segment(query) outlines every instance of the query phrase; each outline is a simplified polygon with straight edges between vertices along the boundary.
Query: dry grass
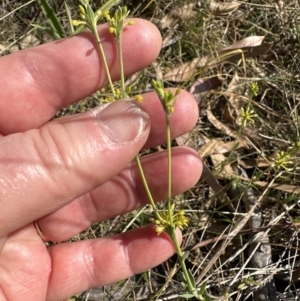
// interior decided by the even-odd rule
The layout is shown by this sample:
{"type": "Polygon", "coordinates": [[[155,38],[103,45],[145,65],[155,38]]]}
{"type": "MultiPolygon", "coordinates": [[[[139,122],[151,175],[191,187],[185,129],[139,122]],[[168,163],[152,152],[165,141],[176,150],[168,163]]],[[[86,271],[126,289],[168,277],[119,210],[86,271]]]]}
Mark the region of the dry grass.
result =
{"type": "MultiPolygon", "coordinates": [[[[211,1],[197,5],[191,1],[130,1],[126,3],[134,15],[152,20],[161,30],[164,40],[164,47],[156,63],[140,73],[134,85],[137,91],[149,90],[152,77],[163,77],[169,86],[181,86],[189,90],[197,79],[208,84],[202,93],[194,92],[200,108],[199,122],[188,139],[183,138],[174,142],[179,144],[186,143],[199,150],[206,168],[203,177],[195,187],[175,201],[187,211],[190,219],[189,227],[184,233],[183,249],[188,250],[187,263],[199,285],[206,283],[206,300],[296,300],[300,290],[299,232],[300,209],[299,188],[299,119],[300,83],[299,79],[300,11],[298,2],[294,0],[284,2],[271,0],[242,2],[233,10],[220,1],[219,10],[212,7],[211,1]],[[263,42],[256,44],[248,41],[243,52],[241,46],[235,47],[228,53],[220,50],[250,36],[265,36],[263,42]],[[242,108],[248,107],[255,112],[254,122],[241,127],[242,108]],[[255,81],[260,91],[252,98],[250,86],[255,81]],[[204,65],[193,60],[209,56],[204,65]],[[177,75],[180,69],[187,75],[183,80],[177,75]],[[278,163],[281,155],[286,161],[286,165],[278,163]],[[173,77],[164,76],[173,69],[173,77]],[[191,66],[183,65],[191,62],[197,62],[191,66]]],[[[159,267],[114,286],[107,288],[105,294],[99,290],[97,299],[95,291],[76,296],[72,300],[149,300],[150,295],[161,300],[182,300],[177,296],[181,288],[175,256],[159,267]]],[[[36,38],[36,42],[44,43],[51,39],[45,32],[32,27],[33,22],[44,26],[48,24],[37,3],[32,1],[26,3],[19,9],[21,2],[4,0],[0,9],[1,34],[0,49],[3,55],[31,45],[22,44],[26,35],[36,38]]],[[[74,240],[109,235],[148,223],[151,211],[148,207],[139,211],[102,223],[97,223],[74,240]]],[[[67,31],[68,27],[64,7],[64,1],[50,1],[67,31]]],[[[86,101],[83,106],[68,108],[71,113],[96,104],[86,101]]],[[[67,1],[72,13],[76,8],[72,1],[67,1]]]]}

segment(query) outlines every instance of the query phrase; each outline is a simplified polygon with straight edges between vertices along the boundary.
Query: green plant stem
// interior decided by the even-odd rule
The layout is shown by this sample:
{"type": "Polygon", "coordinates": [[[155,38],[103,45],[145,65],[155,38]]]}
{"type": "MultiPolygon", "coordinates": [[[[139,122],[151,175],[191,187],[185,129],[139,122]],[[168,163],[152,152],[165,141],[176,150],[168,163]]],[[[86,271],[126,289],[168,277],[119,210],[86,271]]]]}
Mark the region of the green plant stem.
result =
{"type": "Polygon", "coordinates": [[[101,56],[104,66],[106,74],[112,93],[114,97],[115,98],[116,98],[116,94],[115,93],[114,88],[110,74],[109,68],[107,62],[105,55],[100,39],[99,35],[98,34],[97,27],[96,24],[93,28],[92,32],[96,39],[100,52],[101,56]]]}
{"type": "Polygon", "coordinates": [[[180,265],[187,281],[188,288],[191,293],[194,293],[195,289],[195,288],[190,279],[190,276],[186,267],[184,257],[183,259],[183,254],[178,241],[176,234],[176,229],[173,222],[173,211],[171,202],[172,192],[171,190],[172,186],[172,180],[171,173],[172,175],[171,161],[172,157],[171,156],[171,140],[170,117],[170,113],[165,113],[166,124],[167,146],[168,176],[168,193],[167,204],[170,222],[170,226],[167,232],[171,238],[174,244],[180,265]]]}
{"type": "Polygon", "coordinates": [[[171,201],[171,195],[172,181],[171,172],[172,174],[171,163],[171,139],[170,118],[170,114],[168,113],[165,114],[166,124],[167,146],[167,164],[168,176],[167,174],[168,179],[167,198],[167,206],[169,214],[170,221],[170,225],[174,228],[173,219],[172,217],[173,213],[171,201]]]}
{"type": "Polygon", "coordinates": [[[143,184],[144,187],[150,203],[155,213],[156,218],[160,221],[163,222],[163,220],[160,215],[157,209],[155,204],[151,193],[146,179],[144,173],[139,156],[137,155],[135,158],[135,159],[143,184]]]}
{"type": "Polygon", "coordinates": [[[123,60],[122,45],[121,38],[122,34],[120,34],[120,35],[117,39],[118,54],[119,58],[120,73],[121,81],[121,97],[124,98],[128,98],[128,96],[125,91],[125,84],[124,67],[123,60]]]}
{"type": "Polygon", "coordinates": [[[172,227],[168,233],[172,240],[174,244],[178,258],[180,265],[185,276],[185,278],[187,282],[188,289],[190,293],[195,293],[196,289],[192,283],[190,279],[190,276],[186,266],[185,263],[184,257],[181,249],[176,235],[176,231],[175,227],[172,227]]]}

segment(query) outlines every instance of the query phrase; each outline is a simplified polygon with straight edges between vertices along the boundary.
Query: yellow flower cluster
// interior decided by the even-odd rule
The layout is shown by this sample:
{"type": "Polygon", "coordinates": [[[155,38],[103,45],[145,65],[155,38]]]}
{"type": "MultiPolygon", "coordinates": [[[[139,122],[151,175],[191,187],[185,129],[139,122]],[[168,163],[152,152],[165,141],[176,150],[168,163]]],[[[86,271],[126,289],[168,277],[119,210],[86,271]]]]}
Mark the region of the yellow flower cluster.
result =
{"type": "Polygon", "coordinates": [[[80,4],[79,6],[80,20],[73,20],[72,23],[75,26],[83,25],[92,31],[96,26],[100,18],[104,16],[104,14],[99,8],[95,13],[92,9],[90,5],[88,0],[79,0],[80,4]]]}
{"type": "Polygon", "coordinates": [[[172,113],[173,113],[176,100],[181,91],[180,87],[176,90],[175,94],[170,90],[164,90],[164,85],[162,81],[158,80],[152,80],[152,84],[160,100],[165,112],[165,114],[169,115],[172,113]]]}
{"type": "MultiPolygon", "coordinates": [[[[107,95],[102,101],[102,103],[108,103],[113,102],[115,101],[123,98],[121,91],[119,88],[115,88],[114,91],[114,96],[112,95],[107,95]]],[[[140,94],[139,94],[132,97],[128,96],[128,98],[137,102],[142,103],[143,101],[143,96],[140,94]]],[[[129,86],[127,87],[126,88],[126,94],[128,94],[131,92],[132,88],[133,87],[129,86]]]]}
{"type": "Polygon", "coordinates": [[[143,103],[143,96],[140,94],[139,94],[135,96],[134,99],[136,101],[141,103],[142,101],[143,103]]]}
{"type": "Polygon", "coordinates": [[[254,118],[258,117],[257,116],[257,114],[248,106],[245,108],[247,109],[241,108],[241,122],[243,127],[245,127],[250,121],[250,123],[254,123],[254,118]]]}
{"type": "Polygon", "coordinates": [[[156,231],[158,235],[162,233],[163,231],[167,230],[170,226],[174,225],[174,226],[179,228],[182,229],[188,225],[188,219],[185,215],[185,211],[184,210],[180,210],[177,212],[173,212],[170,220],[170,216],[169,212],[161,212],[160,214],[161,220],[155,220],[156,230],[156,231]]]}
{"type": "Polygon", "coordinates": [[[129,25],[133,25],[134,23],[135,22],[131,20],[124,24],[124,20],[125,20],[129,13],[126,6],[122,6],[124,7],[119,7],[114,14],[115,15],[111,17],[108,12],[104,12],[103,15],[109,25],[109,30],[116,38],[120,38],[124,26],[129,25]]]}
{"type": "Polygon", "coordinates": [[[250,85],[250,90],[251,96],[256,97],[258,95],[259,91],[259,87],[257,82],[252,82],[250,85]]]}
{"type": "Polygon", "coordinates": [[[294,169],[290,167],[293,163],[290,156],[287,152],[281,151],[278,154],[277,152],[276,158],[274,162],[274,167],[277,169],[283,169],[286,171],[291,171],[294,169]]]}

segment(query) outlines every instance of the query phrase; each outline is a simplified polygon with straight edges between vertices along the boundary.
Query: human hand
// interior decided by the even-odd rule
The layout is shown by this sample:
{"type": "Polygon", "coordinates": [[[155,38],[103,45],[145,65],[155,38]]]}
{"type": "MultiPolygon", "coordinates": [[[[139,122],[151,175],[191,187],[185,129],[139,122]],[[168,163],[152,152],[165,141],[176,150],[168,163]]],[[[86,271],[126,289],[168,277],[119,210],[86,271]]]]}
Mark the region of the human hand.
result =
{"type": "MultiPolygon", "coordinates": [[[[132,161],[141,148],[159,145],[165,141],[164,114],[155,92],[145,94],[143,103],[140,107],[130,101],[120,101],[80,114],[48,121],[58,110],[89,95],[107,83],[101,60],[94,47],[94,40],[89,32],[0,58],[0,173],[0,300],[42,300],[59,300],[90,288],[110,284],[146,270],[163,262],[174,253],[173,244],[166,234],[157,235],[152,225],[118,235],[71,243],[59,243],[47,248],[33,225],[36,220],[46,237],[51,241],[60,242],[68,239],[84,230],[94,222],[105,220],[131,211],[148,203],[136,166],[132,161]]],[[[135,19],[135,25],[123,32],[124,67],[127,75],[134,73],[151,63],[158,55],[161,45],[161,37],[155,26],[144,20],[135,19]]],[[[201,173],[202,165],[197,153],[190,149],[180,147],[172,150],[173,195],[179,194],[195,184],[201,173]]],[[[165,153],[161,152],[141,159],[149,185],[156,201],[164,200],[167,190],[166,167],[167,163],[165,153]]],[[[184,91],[179,95],[171,121],[172,136],[176,137],[190,130],[194,125],[198,116],[197,106],[191,95],[184,91]]],[[[113,37],[108,33],[107,26],[98,27],[113,78],[118,79],[117,54],[113,37]]]]}

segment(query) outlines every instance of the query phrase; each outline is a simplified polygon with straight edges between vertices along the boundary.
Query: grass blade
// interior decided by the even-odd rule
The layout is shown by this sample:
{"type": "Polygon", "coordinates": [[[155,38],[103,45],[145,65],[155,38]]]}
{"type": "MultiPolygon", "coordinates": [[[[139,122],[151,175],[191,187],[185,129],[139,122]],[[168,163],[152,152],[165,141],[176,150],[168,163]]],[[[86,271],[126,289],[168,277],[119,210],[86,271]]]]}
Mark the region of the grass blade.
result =
{"type": "Polygon", "coordinates": [[[53,32],[52,36],[56,36],[60,38],[62,38],[66,36],[63,27],[54,11],[47,1],[48,0],[38,0],[38,2],[40,6],[47,18],[50,23],[51,29],[52,27],[53,32]]]}
{"type": "Polygon", "coordinates": [[[40,30],[41,30],[47,34],[54,40],[60,39],[60,37],[57,33],[52,30],[52,28],[47,27],[39,25],[40,24],[31,24],[31,26],[32,26],[40,30]]]}
{"type": "Polygon", "coordinates": [[[100,9],[102,10],[100,11],[105,11],[110,9],[111,7],[120,3],[122,1],[118,0],[109,0],[107,1],[102,5],[100,9]]]}
{"type": "Polygon", "coordinates": [[[73,26],[71,13],[69,5],[68,6],[67,2],[64,2],[64,4],[66,11],[67,16],[70,29],[71,33],[74,33],[74,26],[73,26]]]}

